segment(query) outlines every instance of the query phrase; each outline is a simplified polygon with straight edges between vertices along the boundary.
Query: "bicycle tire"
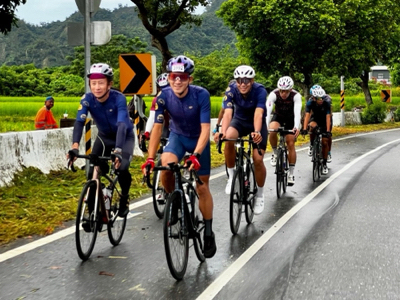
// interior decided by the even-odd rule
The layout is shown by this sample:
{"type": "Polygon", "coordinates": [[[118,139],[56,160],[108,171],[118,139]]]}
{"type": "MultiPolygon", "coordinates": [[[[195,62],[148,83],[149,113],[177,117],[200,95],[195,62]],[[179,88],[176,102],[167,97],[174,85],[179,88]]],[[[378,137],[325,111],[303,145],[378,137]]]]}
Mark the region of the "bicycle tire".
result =
{"type": "Polygon", "coordinates": [[[107,224],[107,229],[108,235],[110,242],[113,246],[117,246],[122,239],[126,226],[127,220],[127,216],[122,218],[118,216],[119,207],[120,189],[117,177],[115,177],[113,181],[113,185],[112,196],[110,206],[110,210],[108,211],[109,215],[109,220],[107,224]]]}
{"type": "Polygon", "coordinates": [[[283,160],[285,163],[282,169],[283,174],[282,177],[283,181],[282,186],[283,193],[285,193],[288,185],[288,175],[289,165],[288,158],[286,150],[284,150],[283,153],[284,157],[283,160]]]}
{"type": "Polygon", "coordinates": [[[203,234],[204,236],[205,225],[203,219],[202,214],[199,208],[199,200],[194,191],[192,189],[189,193],[189,196],[191,200],[192,206],[192,218],[194,227],[193,230],[194,230],[193,243],[194,249],[197,257],[200,262],[204,262],[206,258],[205,259],[204,252],[204,243],[202,239],[203,234]]]}
{"type": "MultiPolygon", "coordinates": [[[[166,199],[165,189],[160,185],[160,181],[161,171],[155,170],[153,174],[153,186],[152,191],[153,201],[153,205],[156,216],[161,220],[164,216],[166,199]]],[[[162,166],[161,159],[157,162],[157,167],[162,166]]]]}
{"type": "Polygon", "coordinates": [[[230,228],[233,235],[237,234],[240,225],[242,209],[243,197],[243,180],[242,169],[238,168],[234,173],[233,178],[230,196],[230,208],[229,212],[230,218],[230,228]]]}
{"type": "Polygon", "coordinates": [[[169,269],[172,276],[177,280],[181,280],[186,272],[188,261],[189,241],[187,232],[183,232],[184,228],[187,228],[187,219],[186,217],[182,219],[183,214],[182,211],[182,201],[180,192],[173,192],[170,196],[167,201],[163,223],[164,244],[166,257],[169,269]]]}
{"type": "Polygon", "coordinates": [[[282,149],[279,148],[278,151],[277,155],[276,170],[276,190],[278,199],[280,198],[283,193],[283,171],[282,173],[283,165],[283,154],[282,149]]]}
{"type": "Polygon", "coordinates": [[[254,214],[254,205],[257,194],[257,187],[255,178],[254,165],[252,162],[251,164],[249,160],[246,160],[246,179],[245,177],[246,182],[245,185],[247,184],[246,190],[247,190],[246,196],[245,207],[245,213],[246,223],[251,224],[253,220],[254,214]]]}
{"type": "Polygon", "coordinates": [[[96,181],[88,181],[84,186],[80,195],[78,205],[76,220],[75,240],[76,246],[77,251],[80,258],[85,261],[89,258],[94,248],[97,236],[99,225],[99,218],[97,217],[99,214],[99,209],[97,209],[97,214],[94,210],[95,204],[95,196],[97,185],[96,181]]]}
{"type": "Polygon", "coordinates": [[[319,138],[316,138],[313,144],[313,151],[312,155],[313,159],[312,158],[313,166],[313,170],[312,168],[313,176],[313,181],[315,182],[318,180],[319,176],[319,172],[318,167],[319,169],[318,163],[319,165],[318,150],[318,143],[317,139],[319,138]]]}

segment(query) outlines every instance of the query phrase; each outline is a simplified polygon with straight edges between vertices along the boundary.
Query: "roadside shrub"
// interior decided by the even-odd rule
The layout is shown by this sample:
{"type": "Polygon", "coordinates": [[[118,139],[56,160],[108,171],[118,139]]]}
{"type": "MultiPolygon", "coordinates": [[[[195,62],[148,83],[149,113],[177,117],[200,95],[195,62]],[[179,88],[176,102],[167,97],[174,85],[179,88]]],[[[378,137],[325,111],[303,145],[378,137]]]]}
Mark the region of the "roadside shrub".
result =
{"type": "Polygon", "coordinates": [[[362,111],[361,115],[361,119],[363,124],[374,124],[381,123],[385,120],[386,116],[386,105],[381,102],[377,102],[370,105],[362,111]]]}

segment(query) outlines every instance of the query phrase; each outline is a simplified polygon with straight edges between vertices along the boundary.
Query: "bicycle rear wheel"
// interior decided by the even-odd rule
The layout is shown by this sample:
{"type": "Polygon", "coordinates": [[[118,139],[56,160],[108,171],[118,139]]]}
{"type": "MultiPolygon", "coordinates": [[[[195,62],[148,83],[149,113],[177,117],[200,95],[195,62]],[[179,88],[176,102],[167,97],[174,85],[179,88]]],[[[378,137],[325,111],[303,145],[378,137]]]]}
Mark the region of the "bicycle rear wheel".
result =
{"type": "Polygon", "coordinates": [[[245,202],[245,214],[246,220],[248,224],[251,224],[254,216],[254,205],[257,193],[257,187],[255,179],[254,166],[255,165],[249,161],[251,160],[247,160],[246,162],[246,166],[245,173],[246,173],[245,180],[246,198],[247,198],[245,202]]]}
{"type": "Polygon", "coordinates": [[[238,168],[234,173],[232,185],[230,197],[230,226],[232,234],[237,234],[240,225],[242,209],[243,195],[243,180],[242,169],[238,168]]]}
{"type": "Polygon", "coordinates": [[[98,216],[100,211],[98,209],[96,213],[94,210],[95,204],[95,198],[97,185],[95,181],[88,181],[83,188],[79,200],[76,218],[76,225],[75,238],[76,246],[79,257],[83,260],[87,260],[90,256],[94,248],[95,243],[97,236],[99,224],[98,216]]]}
{"type": "Polygon", "coordinates": [[[187,218],[182,210],[182,201],[180,192],[175,192],[170,195],[167,201],[163,223],[164,243],[167,262],[171,274],[176,280],[181,280],[185,274],[188,262],[188,256],[189,246],[188,235],[186,231],[187,225],[187,218]]]}
{"type": "Polygon", "coordinates": [[[119,244],[123,236],[126,226],[127,220],[127,216],[122,218],[118,216],[119,206],[120,190],[119,183],[116,177],[113,182],[114,186],[112,193],[112,199],[110,205],[109,216],[109,220],[107,226],[107,230],[109,239],[111,244],[115,246],[119,244]]]}
{"type": "Polygon", "coordinates": [[[280,198],[283,193],[284,174],[283,157],[283,153],[281,149],[278,149],[277,159],[276,166],[276,190],[278,199],[280,198]]]}
{"type": "MultiPolygon", "coordinates": [[[[153,187],[152,191],[153,201],[153,205],[156,216],[161,220],[164,216],[165,207],[166,199],[166,195],[165,190],[162,186],[160,181],[161,171],[155,170],[153,174],[153,187]]],[[[157,162],[157,166],[161,166],[161,159],[157,162]]]]}
{"type": "Polygon", "coordinates": [[[202,236],[204,236],[204,232],[205,226],[202,215],[199,208],[199,200],[197,196],[195,195],[194,191],[190,191],[189,196],[191,200],[192,206],[192,213],[193,211],[192,217],[194,230],[193,243],[195,252],[197,257],[200,262],[204,262],[205,261],[204,250],[204,243],[202,239],[202,236]]]}

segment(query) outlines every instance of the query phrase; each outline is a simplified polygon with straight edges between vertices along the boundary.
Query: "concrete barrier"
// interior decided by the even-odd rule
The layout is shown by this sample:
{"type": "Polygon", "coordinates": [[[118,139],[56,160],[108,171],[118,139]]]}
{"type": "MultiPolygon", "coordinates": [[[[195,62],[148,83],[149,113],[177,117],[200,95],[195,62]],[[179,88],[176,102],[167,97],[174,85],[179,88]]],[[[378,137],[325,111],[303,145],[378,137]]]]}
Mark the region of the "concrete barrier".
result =
{"type": "MultiPolygon", "coordinates": [[[[66,154],[71,147],[72,139],[72,127],[58,129],[30,131],[4,133],[0,134],[0,186],[5,186],[11,182],[16,172],[21,170],[25,167],[34,167],[39,169],[46,174],[53,170],[59,170],[66,167],[66,154]]],[[[139,156],[143,156],[143,152],[139,149],[137,137],[135,143],[134,155],[139,156]]],[[[92,142],[97,135],[97,126],[92,126],[92,142]]],[[[84,134],[80,146],[80,152],[84,154],[85,150],[84,134]]],[[[85,164],[85,160],[79,158],[76,163],[79,168],[85,164]]]]}

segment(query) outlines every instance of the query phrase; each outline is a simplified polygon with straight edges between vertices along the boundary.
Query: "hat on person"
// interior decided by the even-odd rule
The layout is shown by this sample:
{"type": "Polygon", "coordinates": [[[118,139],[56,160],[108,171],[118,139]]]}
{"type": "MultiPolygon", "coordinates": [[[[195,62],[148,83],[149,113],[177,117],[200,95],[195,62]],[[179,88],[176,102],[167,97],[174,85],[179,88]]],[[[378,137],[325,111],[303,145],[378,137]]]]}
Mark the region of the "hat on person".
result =
{"type": "Polygon", "coordinates": [[[47,96],[45,100],[46,101],[53,100],[54,102],[54,98],[51,96],[47,96]]]}

